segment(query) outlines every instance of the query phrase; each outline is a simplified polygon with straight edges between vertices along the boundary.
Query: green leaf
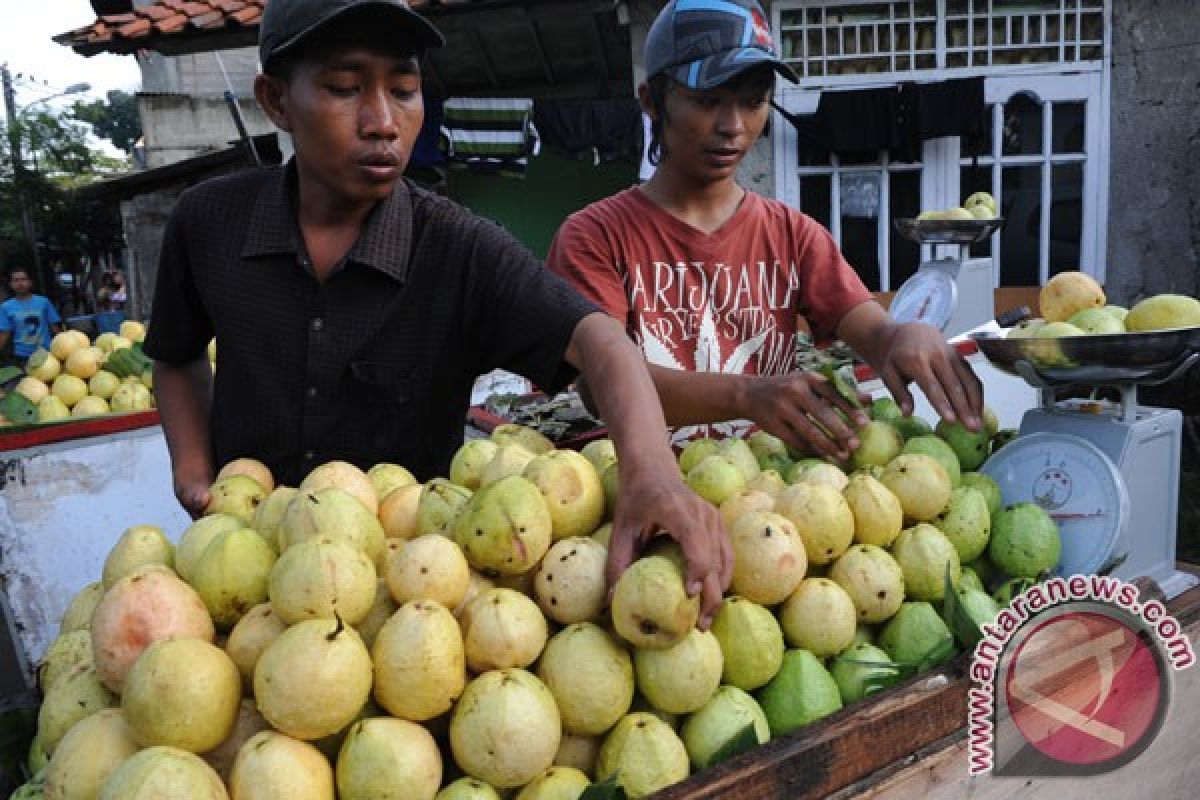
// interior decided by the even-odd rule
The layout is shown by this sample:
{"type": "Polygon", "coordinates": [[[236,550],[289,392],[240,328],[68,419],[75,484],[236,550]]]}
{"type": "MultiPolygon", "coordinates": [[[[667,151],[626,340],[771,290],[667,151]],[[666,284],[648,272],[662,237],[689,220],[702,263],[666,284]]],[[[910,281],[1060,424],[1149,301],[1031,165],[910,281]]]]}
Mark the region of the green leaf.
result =
{"type": "Polygon", "coordinates": [[[579,800],[626,800],[626,794],[622,786],[617,783],[617,776],[615,775],[603,781],[589,785],[579,796],[579,800]]]}
{"type": "Polygon", "coordinates": [[[2,415],[14,425],[27,425],[36,423],[38,418],[36,406],[26,397],[16,392],[9,392],[0,399],[0,415],[2,415]]]}
{"type": "Polygon", "coordinates": [[[956,639],[967,649],[972,649],[982,637],[982,632],[979,626],[964,609],[952,584],[949,565],[947,565],[944,581],[944,587],[943,616],[956,639]]]}
{"type": "Polygon", "coordinates": [[[837,368],[829,362],[821,366],[819,371],[834,387],[837,392],[849,403],[854,407],[860,409],[864,407],[859,398],[857,379],[854,374],[853,365],[847,364],[837,368]]]}
{"type": "Polygon", "coordinates": [[[709,762],[709,766],[711,766],[751,750],[759,746],[758,736],[753,724],[748,724],[718,749],[709,762]]]}
{"type": "Polygon", "coordinates": [[[926,671],[940,665],[951,658],[955,652],[955,645],[953,637],[942,641],[923,656],[917,668],[918,673],[926,671]]]}
{"type": "Polygon", "coordinates": [[[20,368],[15,366],[7,366],[0,369],[0,386],[18,380],[25,374],[20,368]]]}

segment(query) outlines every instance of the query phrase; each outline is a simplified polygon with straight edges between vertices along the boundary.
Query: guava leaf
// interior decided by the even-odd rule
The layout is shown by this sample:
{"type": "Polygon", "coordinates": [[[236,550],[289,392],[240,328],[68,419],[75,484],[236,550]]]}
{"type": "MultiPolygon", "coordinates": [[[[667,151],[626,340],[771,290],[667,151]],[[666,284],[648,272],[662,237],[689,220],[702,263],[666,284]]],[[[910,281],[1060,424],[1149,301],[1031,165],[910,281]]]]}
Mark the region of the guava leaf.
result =
{"type": "Polygon", "coordinates": [[[848,364],[837,368],[832,364],[827,363],[821,366],[820,372],[834,387],[837,392],[849,403],[855,408],[861,409],[863,406],[859,397],[857,380],[854,373],[853,365],[848,364]]]}
{"type": "Polygon", "coordinates": [[[15,392],[9,392],[0,399],[0,415],[2,415],[14,425],[29,425],[37,422],[37,410],[33,403],[23,395],[15,392]]]}
{"type": "Polygon", "coordinates": [[[10,382],[14,382],[20,379],[24,373],[20,368],[13,366],[7,366],[0,369],[0,387],[10,382]]]}
{"type": "Polygon", "coordinates": [[[579,796],[579,800],[626,800],[626,794],[622,786],[618,784],[616,774],[603,781],[589,785],[579,796]]]}
{"type": "Polygon", "coordinates": [[[982,637],[982,632],[979,626],[964,609],[952,584],[949,565],[947,565],[944,580],[944,587],[943,616],[955,637],[967,649],[972,649],[982,637]]]}
{"type": "Polygon", "coordinates": [[[753,724],[748,724],[718,749],[709,762],[710,766],[749,751],[759,746],[758,738],[753,724]]]}
{"type": "Polygon", "coordinates": [[[953,637],[942,641],[923,656],[917,667],[917,673],[924,672],[938,666],[951,658],[955,652],[955,643],[953,637]]]}

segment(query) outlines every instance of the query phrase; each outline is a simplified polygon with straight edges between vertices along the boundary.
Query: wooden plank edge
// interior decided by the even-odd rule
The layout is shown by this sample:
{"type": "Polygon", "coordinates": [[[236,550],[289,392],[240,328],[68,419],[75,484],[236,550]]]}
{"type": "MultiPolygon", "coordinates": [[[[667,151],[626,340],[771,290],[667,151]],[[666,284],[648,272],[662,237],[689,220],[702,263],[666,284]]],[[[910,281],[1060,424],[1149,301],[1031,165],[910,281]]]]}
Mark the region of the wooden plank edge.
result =
{"type": "Polygon", "coordinates": [[[19,431],[7,434],[0,432],[0,452],[15,450],[121,432],[158,425],[160,421],[158,410],[136,412],[119,412],[23,428],[19,431]]]}

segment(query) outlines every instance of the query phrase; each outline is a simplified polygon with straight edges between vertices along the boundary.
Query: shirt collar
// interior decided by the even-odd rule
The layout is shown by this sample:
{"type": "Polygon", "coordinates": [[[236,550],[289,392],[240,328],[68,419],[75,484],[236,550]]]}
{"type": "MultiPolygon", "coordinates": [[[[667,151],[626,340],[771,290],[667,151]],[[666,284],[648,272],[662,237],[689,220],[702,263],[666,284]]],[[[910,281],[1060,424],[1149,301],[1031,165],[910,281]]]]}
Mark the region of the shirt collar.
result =
{"type": "MultiPolygon", "coordinates": [[[[391,193],[372,209],[358,238],[347,254],[347,259],[374,268],[403,284],[408,274],[413,230],[411,186],[402,179],[391,193]]],[[[247,234],[241,252],[243,258],[285,254],[299,255],[303,250],[294,209],[295,159],[276,169],[276,176],[266,181],[256,201],[248,222],[247,234]]]]}

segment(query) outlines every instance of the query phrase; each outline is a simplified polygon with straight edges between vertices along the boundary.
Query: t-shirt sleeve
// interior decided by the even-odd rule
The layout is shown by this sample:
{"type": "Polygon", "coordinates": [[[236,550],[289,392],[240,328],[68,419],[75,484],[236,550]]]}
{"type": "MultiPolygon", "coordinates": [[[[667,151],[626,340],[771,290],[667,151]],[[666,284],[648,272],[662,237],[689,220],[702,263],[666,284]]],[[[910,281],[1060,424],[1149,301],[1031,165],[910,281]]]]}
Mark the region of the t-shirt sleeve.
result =
{"type": "Polygon", "coordinates": [[[0,304],[0,332],[11,332],[14,328],[12,317],[6,303],[0,304]]]}
{"type": "Polygon", "coordinates": [[[842,254],[832,236],[824,227],[807,216],[796,214],[793,218],[798,243],[801,286],[799,311],[805,318],[812,330],[814,341],[825,342],[834,339],[838,325],[847,312],[864,302],[872,301],[874,297],[842,254]]]}
{"type": "Polygon", "coordinates": [[[546,392],[557,392],[574,379],[576,372],[563,358],[575,328],[581,319],[600,310],[560,277],[552,273],[522,245],[498,225],[484,220],[475,220],[475,243],[471,254],[469,295],[474,317],[480,321],[475,330],[479,374],[498,368],[522,375],[546,392]]]}
{"type": "Polygon", "coordinates": [[[622,278],[616,263],[616,257],[604,234],[601,224],[586,209],[569,217],[556,234],[547,256],[547,267],[554,273],[562,277],[585,297],[626,326],[628,322],[630,309],[622,278]]]}
{"type": "Polygon", "coordinates": [[[53,304],[48,300],[44,300],[44,306],[43,304],[45,318],[48,325],[60,324],[62,321],[60,316],[53,304]]]}
{"type": "Polygon", "coordinates": [[[176,206],[166,226],[159,260],[151,318],[143,348],[145,353],[153,359],[178,364],[190,362],[201,356],[213,334],[213,325],[195,284],[186,234],[187,199],[186,194],[176,206]]]}

